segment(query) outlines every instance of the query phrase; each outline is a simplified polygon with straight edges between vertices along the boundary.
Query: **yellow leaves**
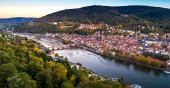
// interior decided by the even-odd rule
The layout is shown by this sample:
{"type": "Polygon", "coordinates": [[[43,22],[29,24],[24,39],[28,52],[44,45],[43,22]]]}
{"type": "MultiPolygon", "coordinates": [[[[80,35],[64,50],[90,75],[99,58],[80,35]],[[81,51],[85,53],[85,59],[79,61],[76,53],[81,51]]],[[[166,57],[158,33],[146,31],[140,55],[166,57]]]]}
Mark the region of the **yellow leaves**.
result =
{"type": "Polygon", "coordinates": [[[62,64],[58,63],[56,63],[56,68],[53,70],[55,70],[55,74],[59,76],[57,77],[60,77],[62,79],[66,79],[67,72],[67,68],[62,64]]]}
{"type": "Polygon", "coordinates": [[[65,82],[64,82],[61,84],[61,88],[74,88],[74,86],[71,82],[67,81],[65,82]]]}
{"type": "Polygon", "coordinates": [[[77,76],[73,75],[70,77],[70,81],[72,82],[75,81],[76,77],[77,76]]]}
{"type": "Polygon", "coordinates": [[[31,61],[32,61],[36,63],[38,63],[42,65],[44,63],[43,59],[36,56],[32,51],[28,51],[29,55],[30,62],[31,61]]]}
{"type": "Polygon", "coordinates": [[[52,61],[47,62],[45,63],[45,67],[46,69],[50,69],[53,73],[53,75],[54,75],[60,79],[66,79],[67,71],[67,69],[63,64],[54,62],[52,61]]]}
{"type": "Polygon", "coordinates": [[[28,47],[24,46],[23,47],[22,45],[21,50],[26,53],[28,51],[28,47]]]}
{"type": "Polygon", "coordinates": [[[31,55],[30,56],[30,60],[36,63],[43,64],[44,61],[42,60],[44,59],[31,55]]]}
{"type": "Polygon", "coordinates": [[[27,45],[27,42],[24,40],[22,40],[21,43],[21,45],[27,45]]]}
{"type": "Polygon", "coordinates": [[[13,45],[9,42],[4,43],[8,46],[9,46],[13,45]]]}
{"type": "Polygon", "coordinates": [[[56,62],[50,61],[48,63],[47,61],[45,65],[46,69],[51,69],[51,71],[53,67],[54,68],[56,64],[54,63],[56,62]]]}
{"type": "Polygon", "coordinates": [[[39,48],[35,47],[34,47],[33,51],[38,54],[42,52],[39,48]]]}

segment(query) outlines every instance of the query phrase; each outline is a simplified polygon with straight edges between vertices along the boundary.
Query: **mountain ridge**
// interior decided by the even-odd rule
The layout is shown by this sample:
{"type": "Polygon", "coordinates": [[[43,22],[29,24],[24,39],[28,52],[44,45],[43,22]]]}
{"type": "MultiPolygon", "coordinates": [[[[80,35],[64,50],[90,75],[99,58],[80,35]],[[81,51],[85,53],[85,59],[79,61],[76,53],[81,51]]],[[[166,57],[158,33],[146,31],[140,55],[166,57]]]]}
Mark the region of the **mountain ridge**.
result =
{"type": "Polygon", "coordinates": [[[146,6],[138,5],[122,6],[114,6],[116,7],[111,6],[107,6],[95,5],[91,5],[93,6],[81,7],[83,8],[69,9],[63,10],[52,13],[47,15],[41,18],[51,18],[49,17],[56,19],[58,16],[59,18],[63,16],[59,16],[62,15],[64,16],[62,17],[66,17],[76,15],[73,13],[77,13],[75,14],[82,16],[79,14],[83,13],[82,17],[86,15],[92,15],[88,13],[99,13],[100,15],[100,12],[96,12],[98,11],[101,11],[101,13],[106,14],[104,13],[110,11],[114,11],[107,14],[114,14],[112,13],[119,14],[125,14],[137,16],[143,19],[147,19],[146,18],[152,21],[155,18],[160,16],[158,15],[162,16],[166,16],[163,18],[170,18],[170,9],[166,8],[158,7],[146,6]],[[162,13],[164,14],[161,14],[162,13]],[[56,18],[55,17],[56,15],[56,18]]]}

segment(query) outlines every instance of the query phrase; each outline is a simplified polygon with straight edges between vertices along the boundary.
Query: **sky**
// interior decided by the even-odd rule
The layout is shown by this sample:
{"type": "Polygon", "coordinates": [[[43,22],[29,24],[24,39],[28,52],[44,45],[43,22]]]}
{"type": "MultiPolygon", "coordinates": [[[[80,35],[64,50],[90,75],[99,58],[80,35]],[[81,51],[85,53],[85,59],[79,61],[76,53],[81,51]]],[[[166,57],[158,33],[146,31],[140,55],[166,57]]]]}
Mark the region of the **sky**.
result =
{"type": "Polygon", "coordinates": [[[93,5],[97,5],[114,6],[119,6],[136,5],[141,5],[154,6],[159,7],[170,8],[170,0],[0,0],[0,18],[20,17],[41,17],[54,12],[66,9],[69,9],[83,7],[93,5]]]}

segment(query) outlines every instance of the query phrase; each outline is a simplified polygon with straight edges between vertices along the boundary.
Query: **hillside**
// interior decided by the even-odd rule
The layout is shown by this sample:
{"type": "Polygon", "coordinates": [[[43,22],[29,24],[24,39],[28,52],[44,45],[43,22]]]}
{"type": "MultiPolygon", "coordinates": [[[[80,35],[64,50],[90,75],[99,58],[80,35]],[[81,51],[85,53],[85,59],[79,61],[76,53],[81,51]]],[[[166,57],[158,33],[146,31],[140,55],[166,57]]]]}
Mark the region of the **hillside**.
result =
{"type": "Polygon", "coordinates": [[[41,18],[44,18],[42,19],[55,20],[75,20],[73,21],[85,20],[83,21],[90,20],[103,21],[103,19],[121,19],[116,17],[122,17],[123,20],[125,14],[126,15],[133,16],[148,20],[153,21],[159,20],[164,20],[168,18],[169,20],[170,16],[170,9],[157,7],[143,6],[121,6],[117,7],[101,6],[87,6],[89,7],[85,7],[76,9],[72,9],[64,10],[47,15],[41,18]]]}
{"type": "Polygon", "coordinates": [[[115,7],[114,9],[120,13],[124,14],[128,14],[133,15],[139,17],[143,19],[146,19],[152,21],[159,21],[163,20],[170,19],[170,9],[158,7],[144,6],[122,6],[120,7],[115,7]]]}
{"type": "Polygon", "coordinates": [[[128,16],[124,16],[124,14],[122,14],[118,11],[113,8],[115,7],[101,6],[87,6],[89,7],[85,7],[76,9],[72,9],[64,10],[50,14],[41,18],[44,21],[76,21],[84,23],[98,23],[102,22],[107,23],[114,24],[118,22],[127,22],[130,18],[131,20],[131,18],[135,20],[135,17],[138,21],[138,17],[130,15],[128,16]]]}

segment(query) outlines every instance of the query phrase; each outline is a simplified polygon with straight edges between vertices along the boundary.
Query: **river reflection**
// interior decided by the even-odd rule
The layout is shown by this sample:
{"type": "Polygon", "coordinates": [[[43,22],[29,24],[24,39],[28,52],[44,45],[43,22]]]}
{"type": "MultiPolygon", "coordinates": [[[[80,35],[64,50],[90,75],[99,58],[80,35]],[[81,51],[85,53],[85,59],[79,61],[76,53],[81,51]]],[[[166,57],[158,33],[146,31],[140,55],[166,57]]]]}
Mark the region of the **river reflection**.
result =
{"type": "Polygon", "coordinates": [[[144,88],[170,88],[169,81],[170,83],[170,75],[164,73],[159,71],[153,70],[143,67],[135,65],[130,64],[126,62],[121,62],[118,60],[108,60],[108,58],[106,58],[88,51],[83,50],[79,49],[73,49],[69,50],[63,50],[55,51],[60,55],[68,58],[69,61],[76,63],[80,63],[85,67],[99,74],[109,78],[114,77],[123,77],[123,82],[126,83],[131,84],[135,83],[144,86],[144,88]]]}

